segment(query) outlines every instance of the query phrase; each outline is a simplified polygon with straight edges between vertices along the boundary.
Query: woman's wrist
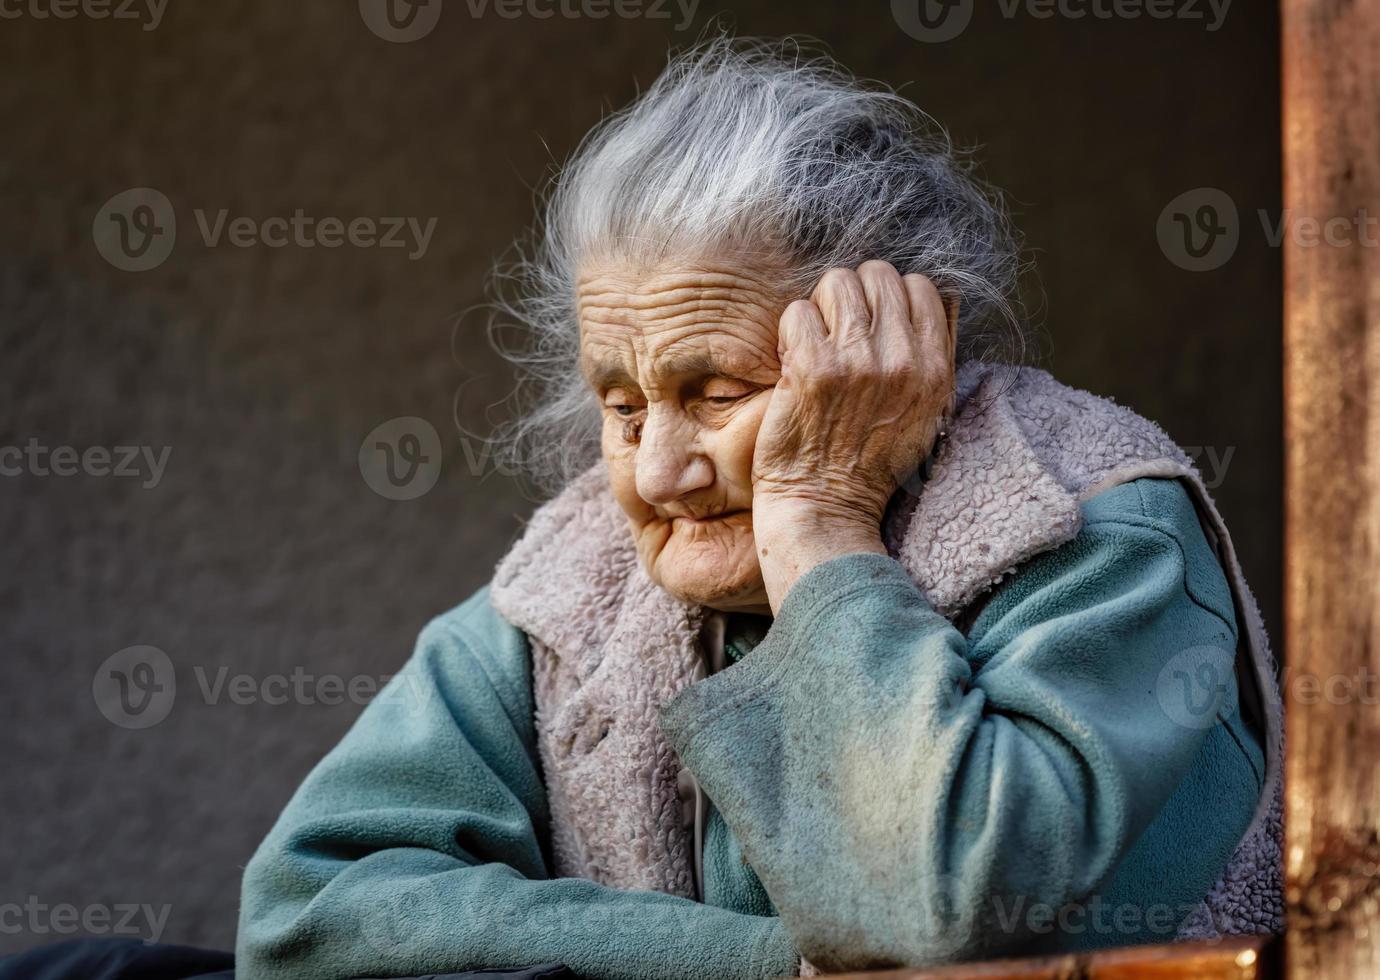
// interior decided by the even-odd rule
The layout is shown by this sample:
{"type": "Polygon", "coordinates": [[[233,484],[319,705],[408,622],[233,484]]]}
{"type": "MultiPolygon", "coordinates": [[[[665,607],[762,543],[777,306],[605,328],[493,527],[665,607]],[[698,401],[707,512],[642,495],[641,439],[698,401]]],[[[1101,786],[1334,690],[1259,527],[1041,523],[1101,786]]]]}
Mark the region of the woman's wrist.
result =
{"type": "Polygon", "coordinates": [[[759,502],[754,500],[754,535],[765,587],[773,615],[777,614],[795,583],[815,567],[834,558],[860,553],[887,554],[878,526],[869,520],[823,512],[799,505],[759,507],[759,502]]]}

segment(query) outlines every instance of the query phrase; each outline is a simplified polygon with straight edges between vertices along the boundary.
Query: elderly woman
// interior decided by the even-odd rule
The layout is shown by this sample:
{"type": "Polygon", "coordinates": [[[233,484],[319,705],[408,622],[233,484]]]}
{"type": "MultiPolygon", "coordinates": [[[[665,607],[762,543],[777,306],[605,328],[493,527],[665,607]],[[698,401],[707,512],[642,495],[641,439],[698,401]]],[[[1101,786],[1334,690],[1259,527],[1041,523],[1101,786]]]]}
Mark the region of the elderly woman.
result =
{"type": "Polygon", "coordinates": [[[351,978],[562,964],[580,975],[634,980],[779,976],[807,970],[911,965],[1278,928],[1279,708],[1266,639],[1222,522],[1188,459],[1153,423],[1038,372],[981,361],[1011,310],[1016,262],[1002,213],[913,106],[822,61],[789,60],[777,49],[714,42],[679,58],[636,104],[599,125],[558,180],[516,310],[536,333],[524,363],[542,383],[542,400],[514,434],[527,457],[565,480],[482,590],[426,628],[408,665],[303,785],[245,871],[238,965],[252,977],[351,978]]]}

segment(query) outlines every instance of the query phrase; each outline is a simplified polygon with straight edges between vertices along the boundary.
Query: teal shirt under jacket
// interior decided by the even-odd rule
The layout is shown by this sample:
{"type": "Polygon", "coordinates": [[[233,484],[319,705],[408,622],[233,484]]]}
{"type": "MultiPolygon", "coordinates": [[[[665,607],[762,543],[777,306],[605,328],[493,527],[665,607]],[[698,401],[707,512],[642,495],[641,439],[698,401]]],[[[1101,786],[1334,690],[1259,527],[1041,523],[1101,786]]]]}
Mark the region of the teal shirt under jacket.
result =
{"type": "Polygon", "coordinates": [[[559,962],[588,977],[680,980],[778,976],[795,973],[801,953],[817,963],[867,967],[1168,940],[1215,880],[1251,818],[1264,776],[1262,744],[1237,711],[1236,683],[1218,651],[1236,651],[1237,628],[1229,589],[1183,488],[1175,481],[1143,479],[1104,492],[1083,505],[1084,527],[1074,540],[1027,563],[993,592],[964,632],[933,611],[898,563],[873,553],[840,557],[815,568],[797,583],[759,644],[742,624],[729,637],[735,664],[682,692],[662,713],[663,730],[714,804],[705,826],[704,902],[549,877],[550,818],[538,760],[527,638],[492,610],[486,588],[424,629],[412,658],[300,788],[245,871],[237,956],[243,977],[304,980],[400,976],[559,962]]]}

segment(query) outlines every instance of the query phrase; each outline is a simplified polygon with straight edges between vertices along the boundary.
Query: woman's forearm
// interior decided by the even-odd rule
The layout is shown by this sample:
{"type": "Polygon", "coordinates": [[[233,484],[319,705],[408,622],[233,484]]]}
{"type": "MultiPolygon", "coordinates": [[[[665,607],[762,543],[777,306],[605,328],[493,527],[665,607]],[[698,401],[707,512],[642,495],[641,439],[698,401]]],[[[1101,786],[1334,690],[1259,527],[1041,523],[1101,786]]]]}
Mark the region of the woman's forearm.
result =
{"type": "Polygon", "coordinates": [[[1196,608],[1184,593],[1182,558],[1172,538],[1129,525],[1089,529],[1075,547],[1024,573],[1012,587],[1030,592],[990,633],[994,646],[978,650],[928,605],[898,564],[882,556],[861,553],[819,566],[797,583],[765,641],[739,664],[685,692],[663,716],[669,738],[723,813],[805,956],[822,967],[931,963],[1009,952],[1031,937],[1019,913],[1005,930],[991,925],[999,913],[1041,902],[1056,909],[1095,888],[1158,811],[1194,758],[1204,734],[1175,724],[1150,695],[1162,664],[1177,650],[1212,639],[1234,643],[1226,625],[1196,608]]]}
{"type": "Polygon", "coordinates": [[[536,759],[528,655],[522,633],[500,620],[488,605],[486,590],[424,631],[415,656],[304,783],[245,871],[237,958],[246,977],[309,980],[418,975],[560,962],[585,975],[629,980],[777,976],[793,971],[797,954],[779,919],[741,914],[664,894],[615,890],[580,878],[550,879],[540,840],[549,833],[546,797],[536,759]]]}
{"type": "MultiPolygon", "coordinates": [[[[258,880],[266,902],[244,919],[237,958],[246,975],[273,980],[343,980],[364,976],[425,975],[561,962],[579,974],[621,980],[716,980],[720,978],[772,978],[793,972],[798,954],[779,919],[741,914],[660,893],[615,890],[583,879],[529,880],[502,863],[468,866],[433,852],[401,847],[378,850],[347,868],[314,893],[258,880]]],[[[305,852],[283,856],[272,873],[301,885],[324,856],[305,852]]]]}

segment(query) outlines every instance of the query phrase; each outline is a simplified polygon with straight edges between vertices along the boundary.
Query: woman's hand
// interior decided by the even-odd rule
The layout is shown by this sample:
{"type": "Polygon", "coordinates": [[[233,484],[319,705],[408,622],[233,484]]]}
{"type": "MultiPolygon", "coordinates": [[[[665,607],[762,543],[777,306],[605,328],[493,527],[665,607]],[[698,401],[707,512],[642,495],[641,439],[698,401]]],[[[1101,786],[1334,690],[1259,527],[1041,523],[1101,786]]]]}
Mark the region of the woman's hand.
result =
{"type": "Polygon", "coordinates": [[[753,467],[753,526],[770,605],[775,613],[797,579],[814,566],[839,555],[862,551],[885,553],[879,526],[889,497],[929,453],[953,395],[957,307],[946,308],[933,284],[922,275],[900,276],[888,262],[870,261],[853,270],[832,269],[823,276],[810,299],[794,302],[781,316],[778,342],[783,370],[757,436],[753,467]]]}

